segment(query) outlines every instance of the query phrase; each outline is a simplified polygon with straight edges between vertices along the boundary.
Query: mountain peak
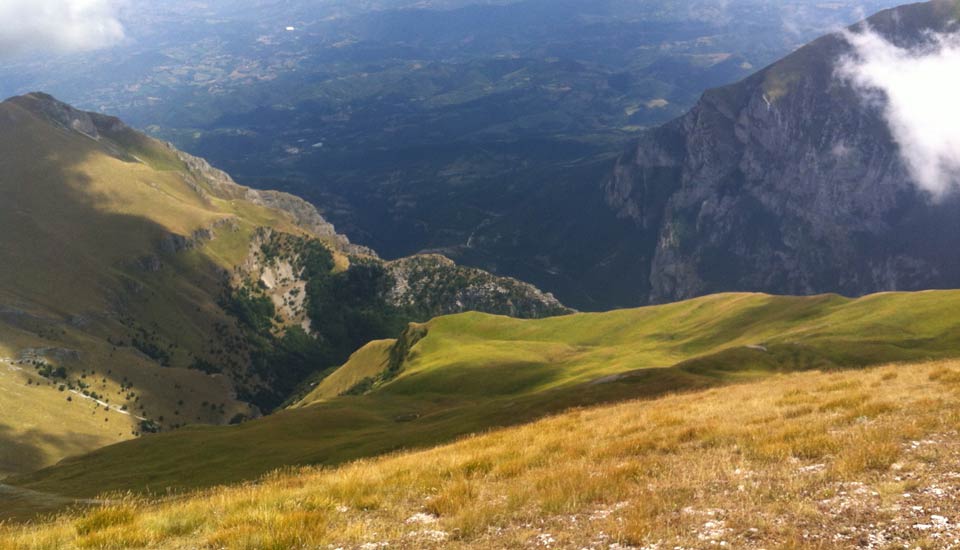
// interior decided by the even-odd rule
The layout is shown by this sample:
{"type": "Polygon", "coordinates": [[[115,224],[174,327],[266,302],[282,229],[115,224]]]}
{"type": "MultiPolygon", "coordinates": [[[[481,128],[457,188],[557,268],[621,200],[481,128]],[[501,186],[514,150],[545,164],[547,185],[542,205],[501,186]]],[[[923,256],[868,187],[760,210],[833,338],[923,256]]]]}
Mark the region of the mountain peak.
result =
{"type": "Polygon", "coordinates": [[[930,31],[939,32],[955,31],[959,28],[958,19],[960,19],[960,0],[933,0],[928,2],[908,4],[882,11],[865,20],[851,27],[852,30],[860,31],[868,27],[883,35],[887,39],[901,46],[907,47],[915,45],[919,41],[925,38],[924,34],[930,31]]]}
{"type": "MultiPolygon", "coordinates": [[[[829,292],[857,295],[879,291],[953,287],[960,283],[960,264],[952,259],[960,229],[954,221],[960,197],[952,196],[934,204],[914,181],[900,143],[879,104],[837,71],[855,49],[839,32],[818,39],[741,82],[708,91],[686,116],[643,134],[618,165],[607,186],[607,203],[626,219],[632,220],[645,239],[643,257],[648,258],[650,301],[664,302],[720,291],[745,289],[794,294],[829,292]]],[[[850,28],[850,33],[873,32],[895,45],[912,49],[933,39],[934,34],[956,31],[960,5],[957,0],[936,0],[884,11],[850,28]]]]}

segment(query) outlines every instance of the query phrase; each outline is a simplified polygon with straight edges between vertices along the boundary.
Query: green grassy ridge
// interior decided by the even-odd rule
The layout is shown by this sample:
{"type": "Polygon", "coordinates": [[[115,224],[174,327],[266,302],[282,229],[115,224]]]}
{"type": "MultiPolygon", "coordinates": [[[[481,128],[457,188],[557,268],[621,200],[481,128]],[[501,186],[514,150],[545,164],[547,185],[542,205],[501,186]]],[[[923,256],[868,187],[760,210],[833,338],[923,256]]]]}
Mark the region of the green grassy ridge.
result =
{"type": "MultiPolygon", "coordinates": [[[[419,393],[472,394],[484,395],[541,391],[638,369],[676,365],[697,356],[710,355],[726,349],[762,345],[771,349],[792,349],[798,354],[822,357],[834,366],[856,366],[887,361],[915,360],[953,356],[960,340],[949,332],[957,323],[944,308],[959,297],[951,292],[889,293],[853,300],[834,295],[807,297],[778,297],[760,294],[722,294],[669,305],[601,313],[587,313],[530,322],[473,313],[437,318],[426,325],[429,335],[406,361],[402,377],[379,389],[379,393],[411,395],[419,393]],[[450,365],[456,365],[457,374],[450,374],[450,365]]],[[[338,380],[357,369],[369,377],[373,364],[383,363],[383,358],[364,350],[337,372],[338,380]]],[[[331,387],[322,383],[299,404],[305,406],[331,397],[331,387]]]]}
{"type": "MultiPolygon", "coordinates": [[[[0,171],[0,267],[0,358],[16,358],[26,348],[71,350],[79,358],[64,366],[74,385],[83,377],[90,391],[131,415],[92,413],[93,402],[57,389],[65,380],[44,379],[33,372],[12,373],[0,379],[0,394],[9,393],[0,421],[0,477],[30,471],[141,434],[140,415],[163,429],[190,424],[221,424],[259,414],[250,404],[251,391],[270,386],[272,381],[253,372],[234,318],[219,305],[226,272],[245,262],[260,228],[305,239],[313,236],[287,212],[246,200],[246,188],[213,179],[185,164],[177,150],[128,127],[113,117],[77,111],[43,94],[31,94],[0,103],[0,171]],[[195,368],[201,361],[218,366],[223,375],[214,376],[195,368]],[[16,314],[3,313],[11,305],[16,314]]],[[[337,261],[349,262],[336,250],[337,261]]]]}
{"type": "Polygon", "coordinates": [[[396,340],[386,339],[372,342],[362,348],[353,354],[347,363],[351,368],[339,368],[317,383],[316,387],[304,399],[292,405],[296,407],[305,406],[317,401],[335,398],[349,393],[356,388],[369,380],[374,380],[386,370],[389,364],[389,354],[396,344],[396,340]]]}
{"type": "Polygon", "coordinates": [[[537,318],[571,313],[553,298],[522,282],[499,278],[476,269],[464,268],[441,256],[419,256],[388,262],[372,257],[351,256],[350,266],[339,270],[334,254],[319,240],[270,232],[248,263],[252,268],[235,287],[223,305],[253,334],[251,340],[275,341],[272,332],[279,317],[289,329],[278,345],[250,354],[255,371],[268,384],[251,399],[263,410],[272,412],[284,404],[300,400],[312,380],[318,380],[346,361],[351,354],[371,341],[395,335],[411,323],[454,312],[474,310],[526,318],[537,318]],[[303,318],[310,321],[311,339],[297,327],[303,318]],[[292,307],[283,307],[298,299],[303,301],[292,307]]]}
{"type": "Polygon", "coordinates": [[[29,489],[90,497],[102,491],[162,492],[168,489],[185,490],[252,479],[279,467],[309,464],[333,464],[403,449],[434,445],[483,430],[521,423],[571,408],[713,387],[799,370],[849,368],[895,362],[960,356],[960,290],[916,293],[890,293],[852,300],[833,295],[804,298],[748,294],[721,294],[664,306],[525,321],[475,312],[438,318],[426,324],[427,335],[408,351],[399,375],[362,396],[337,396],[354,381],[376,374],[388,365],[393,346],[383,341],[372,343],[332,376],[340,380],[337,385],[320,386],[297,407],[240,426],[191,428],[115,445],[11,481],[29,489]]]}

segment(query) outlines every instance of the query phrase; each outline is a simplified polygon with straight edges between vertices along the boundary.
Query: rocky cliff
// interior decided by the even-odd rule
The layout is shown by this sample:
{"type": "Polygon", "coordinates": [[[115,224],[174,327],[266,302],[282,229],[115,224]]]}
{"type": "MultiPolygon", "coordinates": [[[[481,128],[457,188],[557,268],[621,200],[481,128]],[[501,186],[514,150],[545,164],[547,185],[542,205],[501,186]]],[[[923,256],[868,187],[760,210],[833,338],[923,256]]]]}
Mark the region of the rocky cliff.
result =
{"type": "MultiPolygon", "coordinates": [[[[909,290],[960,285],[960,264],[954,250],[960,236],[960,200],[952,195],[936,201],[914,184],[884,116],[882,101],[869,101],[837,72],[837,63],[852,52],[847,40],[839,33],[819,39],[740,83],[708,91],[687,115],[641,136],[619,162],[604,190],[607,203],[622,218],[633,223],[632,253],[645,259],[649,279],[636,282],[651,302],[663,302],[719,291],[746,290],[796,294],[832,292],[854,295],[886,290],[909,290]]],[[[938,0],[882,12],[851,30],[858,33],[870,28],[897,45],[910,46],[928,39],[929,33],[954,31],[960,9],[956,0],[938,0]]]]}

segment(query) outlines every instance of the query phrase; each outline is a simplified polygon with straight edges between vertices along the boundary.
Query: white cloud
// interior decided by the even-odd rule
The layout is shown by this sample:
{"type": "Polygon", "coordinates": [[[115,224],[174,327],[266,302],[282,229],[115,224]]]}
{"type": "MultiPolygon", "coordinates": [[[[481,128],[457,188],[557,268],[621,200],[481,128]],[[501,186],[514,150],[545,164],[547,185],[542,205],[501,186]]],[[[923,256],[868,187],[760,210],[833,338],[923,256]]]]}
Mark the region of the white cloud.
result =
{"type": "Polygon", "coordinates": [[[115,44],[124,38],[124,29],[117,16],[118,2],[114,0],[0,0],[0,55],[10,55],[35,52],[54,52],[59,53],[91,50],[115,44]]]}
{"type": "Polygon", "coordinates": [[[846,32],[844,36],[853,48],[853,55],[842,60],[838,67],[839,74],[862,92],[865,100],[879,102],[891,131],[899,146],[901,154],[917,185],[929,192],[936,199],[960,187],[960,34],[928,34],[924,45],[909,49],[899,47],[870,29],[859,33],[846,32]]]}

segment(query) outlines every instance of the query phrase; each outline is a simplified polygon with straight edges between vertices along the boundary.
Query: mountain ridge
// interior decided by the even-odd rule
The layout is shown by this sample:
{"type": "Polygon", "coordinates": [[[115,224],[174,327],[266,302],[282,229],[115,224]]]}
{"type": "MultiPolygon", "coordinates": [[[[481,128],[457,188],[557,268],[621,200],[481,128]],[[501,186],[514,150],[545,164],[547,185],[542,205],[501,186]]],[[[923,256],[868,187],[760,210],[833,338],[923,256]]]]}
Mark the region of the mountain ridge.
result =
{"type": "Polygon", "coordinates": [[[368,249],[351,244],[306,201],[285,193],[249,189],[203,161],[134,130],[116,118],[77,110],[46,94],[34,93],[0,102],[0,190],[6,199],[0,206],[0,392],[11,397],[0,417],[0,475],[22,472],[145,433],[196,424],[225,424],[257,417],[295,395],[298,386],[328,370],[369,339],[394,335],[394,327],[438,313],[474,309],[525,316],[565,314],[571,310],[532,286],[430,257],[406,259],[405,269],[390,266],[368,249]]]}

